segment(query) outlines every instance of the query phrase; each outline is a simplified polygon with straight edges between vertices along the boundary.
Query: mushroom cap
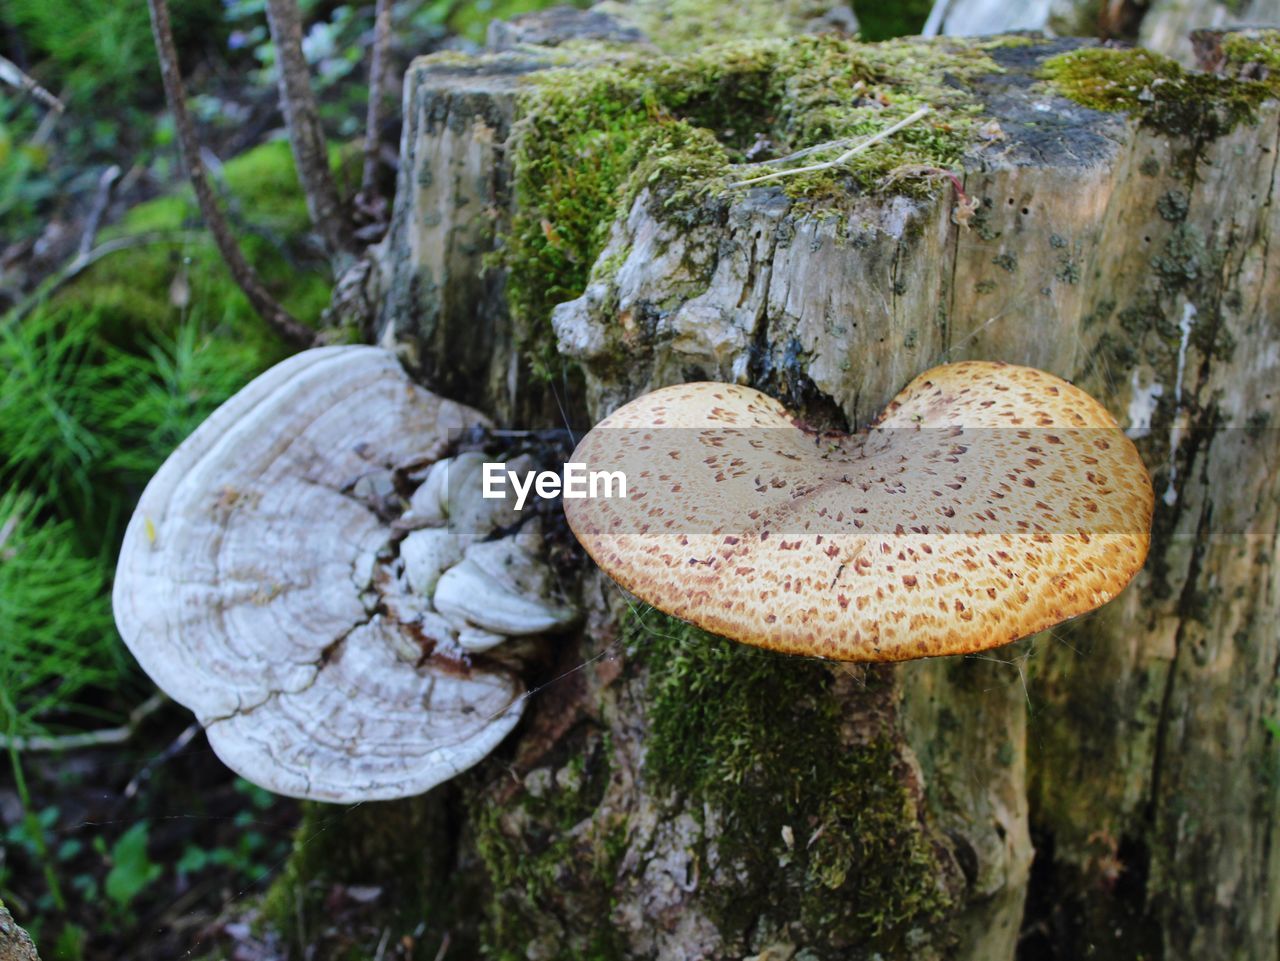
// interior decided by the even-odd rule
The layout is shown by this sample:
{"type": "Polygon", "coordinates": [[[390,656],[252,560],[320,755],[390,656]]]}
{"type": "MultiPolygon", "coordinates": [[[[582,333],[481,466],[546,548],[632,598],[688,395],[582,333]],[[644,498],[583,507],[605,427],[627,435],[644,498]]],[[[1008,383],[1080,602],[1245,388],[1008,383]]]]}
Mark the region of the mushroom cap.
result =
{"type": "Polygon", "coordinates": [[[1005,644],[1096,608],[1115,597],[1141,567],[1148,551],[1153,498],[1150,479],[1135,447],[1097,400],[1053,375],[1030,368],[987,362],[965,362],[936,367],[912,381],[868,430],[851,435],[818,433],[804,427],[777,402],[752,388],[718,383],[694,383],[660,389],[624,405],[585,436],[572,457],[590,470],[621,470],[627,478],[627,498],[565,500],[568,523],[589,554],[619,584],[652,606],[733,640],[790,653],[860,661],[887,661],[979,651],[1005,644]]]}
{"type": "Polygon", "coordinates": [[[125,533],[112,597],[120,633],[144,670],[167,694],[197,714],[218,757],[247,779],[282,794],[332,801],[384,799],[421,793],[482,759],[516,725],[523,706],[523,683],[508,669],[470,663],[459,647],[452,656],[428,643],[430,632],[378,604],[379,560],[394,556],[397,533],[361,491],[391,491],[391,470],[437,460],[446,452],[452,431],[486,423],[482,414],[416,387],[389,352],[372,347],[342,346],[303,351],[264,373],[212,414],[169,458],[147,486],[125,533]]]}

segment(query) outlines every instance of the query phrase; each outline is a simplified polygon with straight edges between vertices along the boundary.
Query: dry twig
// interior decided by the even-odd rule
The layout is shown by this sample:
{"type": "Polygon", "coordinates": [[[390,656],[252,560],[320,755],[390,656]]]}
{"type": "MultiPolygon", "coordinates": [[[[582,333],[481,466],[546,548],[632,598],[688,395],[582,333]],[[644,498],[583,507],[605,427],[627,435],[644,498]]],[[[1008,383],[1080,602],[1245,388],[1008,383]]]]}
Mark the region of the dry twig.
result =
{"type": "Polygon", "coordinates": [[[175,231],[156,231],[119,237],[104,242],[82,257],[78,254],[59,271],[41,283],[38,289],[14,306],[4,317],[5,321],[20,319],[28,314],[33,308],[96,262],[112,254],[139,247],[170,243],[190,243],[201,239],[202,235],[197,231],[179,230],[175,231]]]}
{"type": "Polygon", "coordinates": [[[25,91],[58,114],[64,113],[65,108],[62,102],[7,58],[0,56],[0,80],[14,87],[25,91]]]}
{"type": "Polygon", "coordinates": [[[16,736],[0,735],[0,749],[17,751],[22,753],[41,752],[54,752],[120,744],[129,740],[144,721],[167,701],[163,694],[157,693],[131,712],[125,724],[112,728],[75,734],[52,736],[33,735],[29,736],[16,736]]]}
{"type": "Polygon", "coordinates": [[[79,260],[90,256],[98,229],[109,202],[112,189],[121,174],[119,166],[113,164],[104,170],[99,179],[96,195],[88,216],[75,259],[79,260]]]}
{"type": "Polygon", "coordinates": [[[853,157],[924,117],[932,108],[923,106],[898,122],[871,136],[860,141],[831,161],[780,171],[736,182],[729,186],[734,188],[751,185],[804,173],[815,172],[841,166],[853,157]]]}

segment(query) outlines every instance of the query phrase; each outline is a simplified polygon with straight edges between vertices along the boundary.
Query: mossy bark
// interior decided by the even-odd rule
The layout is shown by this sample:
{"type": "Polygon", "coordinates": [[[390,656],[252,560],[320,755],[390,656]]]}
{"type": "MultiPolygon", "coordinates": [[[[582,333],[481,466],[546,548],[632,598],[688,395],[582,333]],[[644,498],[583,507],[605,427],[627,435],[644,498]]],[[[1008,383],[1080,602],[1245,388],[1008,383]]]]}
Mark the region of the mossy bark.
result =
{"type": "Polygon", "coordinates": [[[432,386],[484,407],[514,427],[544,426],[551,387],[529,364],[554,358],[575,427],[645,390],[706,376],[755,384],[829,425],[860,425],[908,380],[934,363],[977,357],[1039,366],[1084,385],[1133,428],[1159,496],[1151,561],[1131,589],[1097,614],[984,656],[867,669],[764,654],[712,639],[631,602],[597,574],[583,578],[584,628],[560,644],[519,732],[500,755],[455,783],[443,828],[403,833],[415,851],[448,851],[440,876],[452,939],[494,958],[1072,958],[1275,958],[1280,915],[1276,718],[1280,591],[1274,561],[1280,482],[1269,468],[1279,352],[1276,182],[1280,112],[1267,83],[1186,78],[1143,56],[1105,68],[1135,72],[1131,98],[1091,100],[1092,51],[1023,39],[868,47],[825,39],[746,44],[635,67],[625,52],[554,53],[419,60],[409,76],[401,188],[384,263],[383,341],[401,346],[432,386]],[[757,189],[734,188],[756,133],[784,152],[882,125],[923,96],[939,107],[930,125],[848,170],[757,189]],[[954,166],[978,208],[968,225],[946,181],[885,177],[909,163],[954,166]],[[564,196],[556,177],[614,177],[564,196]],[[577,144],[569,160],[527,138],[552,136],[577,144]]]}

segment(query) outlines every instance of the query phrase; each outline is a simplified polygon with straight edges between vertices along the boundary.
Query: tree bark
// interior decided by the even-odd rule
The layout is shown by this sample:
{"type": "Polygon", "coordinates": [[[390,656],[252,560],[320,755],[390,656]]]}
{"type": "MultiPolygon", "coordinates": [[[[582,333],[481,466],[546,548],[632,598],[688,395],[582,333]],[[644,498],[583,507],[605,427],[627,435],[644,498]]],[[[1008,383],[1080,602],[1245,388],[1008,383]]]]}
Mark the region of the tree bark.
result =
{"type": "MultiPolygon", "coordinates": [[[[1074,381],[1105,402],[1138,441],[1159,499],[1150,560],[1131,588],[1098,613],[986,655],[868,668],[765,655],[696,632],[627,598],[597,573],[583,575],[584,629],[561,644],[508,751],[430,798],[386,807],[382,825],[425,804],[447,807],[449,827],[422,841],[442,865],[414,896],[418,910],[445,902],[453,946],[481,943],[497,958],[862,958],[1275,958],[1280,921],[1279,771],[1273,735],[1280,653],[1275,545],[1280,519],[1280,476],[1273,468],[1280,328],[1268,307],[1280,294],[1276,254],[1280,107],[1256,88],[1205,81],[1176,125],[1135,91],[1131,112],[1098,112],[1071,99],[1079,90],[1044,80],[1044,62],[1080,45],[1022,39],[946,49],[990,56],[994,67],[951,79],[982,107],[982,134],[963,155],[963,190],[981,204],[966,229],[950,187],[906,193],[863,185],[800,200],[777,184],[665,202],[660,179],[644,185],[612,221],[584,289],[545,317],[582,385],[567,403],[572,420],[591,420],[654,387],[700,377],[752,383],[826,426],[862,425],[911,378],[936,363],[979,357],[1041,367],[1074,381]],[[1226,114],[1247,93],[1250,110],[1226,114]]],[[[547,415],[550,387],[531,376],[518,352],[503,253],[517,209],[518,157],[541,100],[524,96],[540,76],[562,88],[573,79],[550,53],[418,60],[408,77],[400,186],[384,258],[380,340],[400,347],[430,385],[522,428],[547,415]]]]}
{"type": "Polygon", "coordinates": [[[369,91],[366,117],[362,172],[360,194],[367,205],[373,203],[376,195],[380,147],[380,133],[384,111],[382,102],[386,96],[385,82],[390,41],[392,12],[390,0],[376,0],[373,36],[370,48],[369,79],[369,91]]]}
{"type": "Polygon", "coordinates": [[[2,902],[0,902],[0,961],[40,961],[35,947],[26,931],[16,923],[2,902]]]}
{"type": "Polygon", "coordinates": [[[309,70],[302,48],[302,25],[296,0],[267,0],[266,7],[271,36],[275,45],[279,78],[280,103],[285,118],[295,162],[311,221],[320,235],[337,274],[341,273],[354,254],[349,219],[342,206],[330,168],[327,142],[320,119],[309,70]]]}

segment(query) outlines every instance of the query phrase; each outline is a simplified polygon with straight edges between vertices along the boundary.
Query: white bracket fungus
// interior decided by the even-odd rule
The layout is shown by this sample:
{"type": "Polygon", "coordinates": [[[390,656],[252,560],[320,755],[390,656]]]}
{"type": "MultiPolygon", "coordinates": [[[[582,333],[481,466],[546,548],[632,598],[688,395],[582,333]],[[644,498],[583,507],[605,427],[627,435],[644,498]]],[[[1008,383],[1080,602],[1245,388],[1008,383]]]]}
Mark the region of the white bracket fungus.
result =
{"type": "Polygon", "coordinates": [[[164,691],[197,714],[218,757],[243,776],[277,793],[329,801],[386,799],[421,793],[480,761],[511,731],[522,713],[524,687],[516,671],[495,657],[472,658],[506,639],[564,627],[575,617],[571,606],[553,599],[536,522],[495,540],[485,539],[516,521],[506,501],[479,500],[478,485],[465,483],[475,455],[441,460],[463,429],[488,426],[483,414],[418,388],[384,349],[350,346],[306,350],[266,372],[223,405],[173,453],[148,485],[127,528],[112,597],[120,633],[143,668],[164,691]],[[448,604],[434,602],[448,583],[448,604]]]}
{"type": "Polygon", "coordinates": [[[908,384],[869,430],[851,435],[818,433],[801,425],[780,404],[756,390],[731,384],[697,383],[659,389],[620,408],[583,438],[572,458],[594,469],[623,470],[631,487],[628,500],[566,500],[565,513],[578,540],[608,575],[643,601],[718,634],[768,649],[848,660],[894,660],[978,651],[1005,644],[1100,606],[1117,594],[1142,566],[1148,551],[1153,500],[1150,478],[1134,446],[1099,402],[1064,381],[1036,369],[967,361],[935,368],[908,384]]]}

